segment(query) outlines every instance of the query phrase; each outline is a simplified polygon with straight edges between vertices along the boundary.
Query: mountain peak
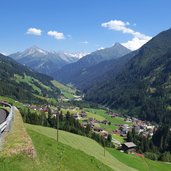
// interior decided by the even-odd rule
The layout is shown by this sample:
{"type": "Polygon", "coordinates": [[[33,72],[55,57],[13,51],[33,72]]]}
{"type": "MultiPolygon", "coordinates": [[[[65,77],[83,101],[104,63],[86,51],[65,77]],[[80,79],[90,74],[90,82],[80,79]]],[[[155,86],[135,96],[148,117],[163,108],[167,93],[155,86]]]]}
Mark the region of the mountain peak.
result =
{"type": "Polygon", "coordinates": [[[118,42],[117,42],[113,45],[116,46],[123,46],[118,42]]]}
{"type": "Polygon", "coordinates": [[[24,51],[23,52],[23,53],[28,55],[32,55],[37,54],[35,55],[39,54],[42,55],[46,55],[48,52],[40,48],[35,45],[29,48],[24,51]]]}
{"type": "Polygon", "coordinates": [[[118,42],[117,42],[112,46],[115,48],[125,48],[131,51],[131,50],[127,48],[118,42]]]}

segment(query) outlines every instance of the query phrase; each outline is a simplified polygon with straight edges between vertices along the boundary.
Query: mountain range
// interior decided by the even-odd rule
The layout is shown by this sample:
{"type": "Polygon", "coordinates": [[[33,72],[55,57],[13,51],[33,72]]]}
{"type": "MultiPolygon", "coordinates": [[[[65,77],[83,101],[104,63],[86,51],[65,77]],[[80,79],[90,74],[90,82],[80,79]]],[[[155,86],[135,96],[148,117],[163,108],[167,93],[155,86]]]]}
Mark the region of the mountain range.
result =
{"type": "MultiPolygon", "coordinates": [[[[82,89],[86,83],[86,87],[88,86],[87,83],[91,83],[95,79],[101,76],[106,72],[108,71],[111,66],[109,67],[104,67],[107,66],[106,63],[111,64],[109,61],[113,59],[115,62],[116,64],[120,57],[121,57],[131,52],[130,50],[118,43],[115,44],[115,45],[109,48],[98,50],[87,55],[82,58],[76,62],[71,64],[69,64],[63,67],[59,70],[54,73],[55,78],[63,83],[71,83],[75,85],[77,87],[82,89]]],[[[114,65],[117,67],[117,64],[114,65]]],[[[119,62],[118,65],[119,67],[119,62]]]]}
{"type": "Polygon", "coordinates": [[[59,69],[65,65],[78,61],[79,59],[80,58],[86,54],[82,53],[74,53],[56,52],[52,52],[46,51],[36,46],[34,46],[32,47],[27,49],[22,52],[12,53],[14,54],[8,55],[18,62],[31,68],[38,72],[43,73],[47,75],[51,75],[58,69],[59,69]]]}

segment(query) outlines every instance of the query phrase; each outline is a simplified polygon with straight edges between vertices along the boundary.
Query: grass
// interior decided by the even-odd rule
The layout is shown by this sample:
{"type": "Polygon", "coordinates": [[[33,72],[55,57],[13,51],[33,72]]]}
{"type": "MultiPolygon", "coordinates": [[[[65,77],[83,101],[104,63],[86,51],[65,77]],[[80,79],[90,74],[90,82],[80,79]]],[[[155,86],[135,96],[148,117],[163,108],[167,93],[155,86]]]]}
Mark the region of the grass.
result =
{"type": "Polygon", "coordinates": [[[165,162],[153,161],[143,157],[137,157],[137,156],[124,153],[119,152],[119,151],[114,149],[108,148],[107,150],[116,158],[120,161],[128,166],[136,169],[140,171],[170,171],[171,169],[171,164],[163,163],[165,162]]]}
{"type": "Polygon", "coordinates": [[[38,83],[41,87],[47,90],[53,90],[51,88],[45,85],[36,79],[32,77],[25,75],[23,76],[25,77],[23,77],[19,75],[15,74],[15,78],[18,83],[23,82],[23,83],[27,83],[28,85],[32,86],[33,89],[39,92],[40,95],[41,93],[41,92],[40,88],[36,86],[33,82],[34,81],[38,83]]]}
{"type": "Polygon", "coordinates": [[[112,138],[113,138],[122,143],[124,142],[124,138],[119,135],[115,134],[112,134],[112,138]]]}
{"type": "Polygon", "coordinates": [[[26,153],[32,157],[34,156],[34,147],[30,138],[27,133],[25,128],[20,114],[18,110],[16,108],[15,111],[15,115],[14,120],[12,126],[12,131],[11,131],[8,133],[6,133],[4,138],[3,145],[3,152],[2,150],[0,156],[10,156],[14,154],[26,153]]]}
{"type": "MultiPolygon", "coordinates": [[[[106,119],[102,116],[89,112],[85,113],[87,114],[87,117],[83,119],[91,118],[95,118],[96,120],[100,120],[101,121],[106,119]]],[[[79,113],[82,111],[78,109],[77,110],[73,110],[61,108],[61,112],[62,110],[63,114],[66,114],[68,110],[70,113],[71,114],[79,113]]]]}
{"type": "Polygon", "coordinates": [[[117,129],[119,127],[112,125],[108,125],[100,124],[100,127],[109,132],[110,133],[112,133],[112,131],[117,129]]]}
{"type": "MultiPolygon", "coordinates": [[[[59,139],[60,143],[62,143],[71,147],[75,149],[83,151],[85,153],[90,156],[94,157],[104,164],[108,166],[112,169],[118,171],[124,171],[122,170],[128,171],[135,170],[131,168],[120,162],[107,151],[105,157],[104,156],[104,149],[97,143],[91,139],[81,136],[67,132],[63,131],[59,131],[59,139]]],[[[27,129],[34,131],[51,138],[56,139],[56,130],[51,128],[26,124],[27,129]]]]}
{"type": "Polygon", "coordinates": [[[0,96],[0,101],[7,101],[7,102],[12,104],[16,106],[21,105],[21,103],[17,101],[14,100],[14,99],[2,96],[0,96]]]}
{"type": "MultiPolygon", "coordinates": [[[[33,141],[37,151],[37,156],[40,163],[41,165],[43,162],[43,167],[42,165],[41,170],[46,170],[44,171],[50,170],[54,171],[58,170],[62,171],[66,170],[71,171],[83,171],[92,170],[96,171],[97,170],[105,171],[109,171],[113,170],[103,164],[93,157],[90,156],[86,154],[79,150],[77,150],[61,143],[57,143],[55,140],[39,133],[28,128],[28,131],[33,141]]],[[[40,167],[41,166],[37,167],[40,168],[40,167]]]]}
{"type": "Polygon", "coordinates": [[[63,94],[65,98],[69,99],[73,99],[76,92],[76,90],[75,89],[68,86],[66,86],[60,83],[55,80],[53,80],[52,83],[53,85],[60,89],[62,94],[63,94]]]}
{"type": "Polygon", "coordinates": [[[53,98],[44,97],[39,95],[33,94],[34,96],[40,99],[45,100],[50,103],[52,104],[56,104],[57,103],[57,99],[53,98]]]}
{"type": "Polygon", "coordinates": [[[28,132],[33,142],[37,152],[37,154],[34,160],[25,155],[21,154],[5,157],[1,157],[0,160],[0,170],[3,171],[9,171],[7,170],[14,171],[48,171],[46,170],[55,171],[59,171],[57,170],[64,171],[85,171],[89,170],[98,171],[109,171],[113,170],[111,169],[93,157],[90,156],[86,154],[79,150],[74,149],[68,146],[61,143],[57,143],[55,140],[44,135],[38,133],[29,129],[28,128],[28,132]]]}
{"type": "Polygon", "coordinates": [[[15,118],[13,122],[12,131],[5,136],[4,144],[3,149],[0,153],[0,171],[40,171],[38,170],[45,171],[49,170],[54,171],[85,171],[90,170],[97,171],[95,170],[108,171],[112,170],[119,171],[129,171],[133,170],[146,171],[171,171],[171,164],[166,164],[168,163],[154,161],[144,158],[133,155],[129,155],[118,151],[112,148],[106,148],[106,155],[104,158],[103,152],[103,148],[97,143],[89,138],[77,135],[63,131],[59,131],[59,143],[56,142],[56,130],[51,128],[44,127],[26,124],[24,125],[20,113],[15,109],[15,118]],[[29,149],[35,149],[34,155],[31,154],[29,149]],[[24,126],[27,128],[26,130],[24,126]]]}
{"type": "Polygon", "coordinates": [[[53,139],[34,131],[28,128],[27,133],[22,120],[20,113],[15,109],[15,118],[13,122],[12,130],[5,138],[3,149],[0,154],[0,171],[45,171],[49,170],[54,171],[60,170],[61,171],[83,171],[92,170],[111,171],[112,169],[108,167],[93,157],[88,155],[81,151],[68,146],[61,143],[58,143],[53,139]],[[34,149],[32,148],[36,149],[36,153],[34,153],[34,156],[29,153],[30,149],[34,149]]]}
{"type": "Polygon", "coordinates": [[[114,130],[115,130],[119,127],[114,125],[116,124],[125,124],[132,125],[132,123],[125,122],[124,119],[125,118],[119,117],[110,118],[112,117],[110,116],[106,113],[106,110],[101,109],[85,108],[85,110],[99,116],[103,116],[102,117],[112,123],[110,124],[112,125],[105,125],[101,124],[100,126],[105,129],[111,133],[113,129],[114,130]]]}

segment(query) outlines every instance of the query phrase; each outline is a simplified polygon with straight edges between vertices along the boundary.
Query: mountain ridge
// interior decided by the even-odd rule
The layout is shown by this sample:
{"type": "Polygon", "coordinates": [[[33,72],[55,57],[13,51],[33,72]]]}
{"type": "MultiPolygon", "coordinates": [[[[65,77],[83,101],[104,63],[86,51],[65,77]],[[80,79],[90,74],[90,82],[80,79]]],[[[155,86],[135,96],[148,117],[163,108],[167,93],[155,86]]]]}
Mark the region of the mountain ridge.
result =
{"type": "MultiPolygon", "coordinates": [[[[76,53],[72,53],[58,52],[52,51],[52,52],[44,50],[34,45],[34,46],[31,47],[21,52],[17,52],[10,55],[8,55],[18,62],[31,68],[38,72],[48,75],[52,76],[52,73],[57,69],[59,69],[65,65],[75,62],[80,59],[78,58],[83,56],[80,55],[82,54],[76,53]]],[[[82,55],[84,55],[83,53],[82,55]]]]}
{"type": "MultiPolygon", "coordinates": [[[[109,48],[98,50],[89,54],[85,56],[75,63],[70,64],[65,66],[61,69],[57,71],[56,70],[56,74],[54,73],[56,79],[62,82],[63,83],[70,83],[74,84],[75,82],[79,82],[79,78],[77,81],[77,78],[81,77],[82,73],[83,75],[89,67],[92,67],[100,63],[101,62],[113,59],[117,59],[131,52],[131,51],[120,44],[118,43],[115,44],[115,45],[109,48]]],[[[81,79],[83,79],[82,77],[81,79]]]]}
{"type": "Polygon", "coordinates": [[[170,84],[170,78],[169,76],[171,72],[170,64],[171,54],[171,29],[169,29],[160,33],[139,49],[138,53],[130,60],[127,63],[120,73],[114,77],[103,81],[93,86],[86,93],[86,99],[94,101],[104,104],[113,108],[120,108],[127,110],[128,114],[137,115],[141,118],[147,120],[159,122],[169,122],[169,110],[170,102],[169,98],[171,91],[169,86],[170,84]]]}

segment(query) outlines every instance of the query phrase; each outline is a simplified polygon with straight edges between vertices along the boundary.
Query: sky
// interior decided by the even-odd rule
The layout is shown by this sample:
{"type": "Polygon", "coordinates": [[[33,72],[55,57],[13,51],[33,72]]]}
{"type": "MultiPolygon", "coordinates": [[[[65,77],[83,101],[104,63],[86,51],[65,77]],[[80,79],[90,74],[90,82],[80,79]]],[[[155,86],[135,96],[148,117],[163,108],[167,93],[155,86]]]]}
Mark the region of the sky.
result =
{"type": "Polygon", "coordinates": [[[9,54],[19,51],[21,51],[34,45],[46,50],[53,51],[80,52],[84,52],[89,53],[98,49],[109,47],[118,42],[132,50],[134,50],[140,47],[160,32],[169,29],[171,26],[171,14],[170,10],[171,4],[171,0],[102,0],[0,0],[0,53],[9,54]]]}

